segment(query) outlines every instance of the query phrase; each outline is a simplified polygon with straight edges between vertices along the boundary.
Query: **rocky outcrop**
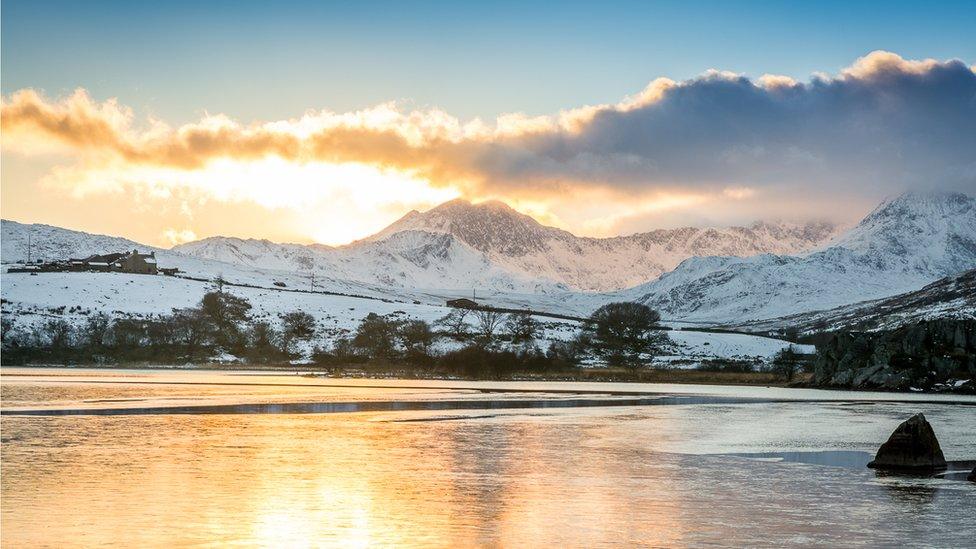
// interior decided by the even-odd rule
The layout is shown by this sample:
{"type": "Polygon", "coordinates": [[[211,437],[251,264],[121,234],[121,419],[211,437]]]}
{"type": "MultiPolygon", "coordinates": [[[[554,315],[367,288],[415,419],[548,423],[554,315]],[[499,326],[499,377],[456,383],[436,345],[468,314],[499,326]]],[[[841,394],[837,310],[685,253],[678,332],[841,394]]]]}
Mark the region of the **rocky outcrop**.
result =
{"type": "Polygon", "coordinates": [[[898,426],[888,439],[879,449],[874,460],[868,463],[868,467],[880,469],[897,469],[927,471],[946,468],[947,463],[933,429],[922,414],[918,413],[898,426]]]}
{"type": "Polygon", "coordinates": [[[813,380],[814,385],[843,388],[864,389],[905,390],[916,388],[927,390],[944,387],[961,392],[976,392],[976,320],[942,319],[922,322],[894,330],[868,333],[848,332],[835,333],[823,343],[819,344],[813,380]],[[959,381],[946,385],[951,379],[959,381]]]}

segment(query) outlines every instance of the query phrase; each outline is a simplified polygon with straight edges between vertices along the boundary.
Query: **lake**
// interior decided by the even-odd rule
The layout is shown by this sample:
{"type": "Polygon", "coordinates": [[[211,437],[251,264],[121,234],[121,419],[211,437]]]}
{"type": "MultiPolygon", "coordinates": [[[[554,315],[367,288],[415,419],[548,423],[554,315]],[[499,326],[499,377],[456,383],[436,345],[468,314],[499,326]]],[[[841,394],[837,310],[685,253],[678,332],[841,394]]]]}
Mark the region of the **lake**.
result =
{"type": "Polygon", "coordinates": [[[948,460],[976,460],[976,397],[847,392],[751,387],[592,383],[546,383],[328,379],[267,372],[2,368],[2,546],[7,547],[240,545],[245,546],[670,546],[971,546],[976,538],[976,485],[957,472],[937,477],[886,476],[863,467],[898,423],[920,410],[931,421],[948,460]]]}

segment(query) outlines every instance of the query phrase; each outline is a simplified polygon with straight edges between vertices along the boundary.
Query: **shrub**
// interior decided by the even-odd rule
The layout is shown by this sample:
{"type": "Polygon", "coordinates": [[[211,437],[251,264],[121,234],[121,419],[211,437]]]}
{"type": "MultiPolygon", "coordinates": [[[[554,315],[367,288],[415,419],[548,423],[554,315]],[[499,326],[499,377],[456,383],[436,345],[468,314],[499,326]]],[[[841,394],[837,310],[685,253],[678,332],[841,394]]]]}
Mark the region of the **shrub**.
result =
{"type": "Polygon", "coordinates": [[[268,322],[255,322],[250,327],[247,334],[247,347],[244,355],[249,359],[264,362],[286,358],[287,352],[282,343],[283,337],[281,333],[273,328],[268,322]]]}
{"type": "Polygon", "coordinates": [[[387,359],[395,357],[398,327],[397,322],[370,312],[359,325],[352,340],[352,344],[358,353],[370,358],[387,359]]]}
{"type": "Polygon", "coordinates": [[[756,365],[750,361],[726,359],[713,359],[711,360],[706,360],[699,364],[697,370],[715,372],[746,373],[756,371],[756,365]]]}

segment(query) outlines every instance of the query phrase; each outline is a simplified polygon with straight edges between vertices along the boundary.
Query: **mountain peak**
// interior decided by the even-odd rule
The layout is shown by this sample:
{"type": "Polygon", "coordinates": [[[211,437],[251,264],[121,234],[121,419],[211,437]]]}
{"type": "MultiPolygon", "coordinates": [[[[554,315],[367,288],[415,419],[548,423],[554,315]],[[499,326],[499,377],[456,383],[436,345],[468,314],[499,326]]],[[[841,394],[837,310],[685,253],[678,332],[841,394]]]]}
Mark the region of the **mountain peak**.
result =
{"type": "Polygon", "coordinates": [[[520,213],[501,201],[493,200],[475,203],[462,198],[456,198],[423,212],[412,211],[378,233],[363,240],[368,241],[383,240],[401,231],[416,231],[449,234],[482,253],[491,254],[498,253],[511,256],[520,256],[533,251],[544,251],[549,238],[570,234],[559,229],[543,226],[530,216],[520,213]]]}
{"type": "Polygon", "coordinates": [[[860,301],[883,298],[916,289],[935,280],[963,272],[976,267],[976,199],[963,193],[939,192],[911,192],[885,201],[855,227],[816,250],[803,255],[763,255],[746,258],[718,257],[697,257],[687,260],[661,278],[632,290],[628,294],[672,317],[690,320],[725,322],[779,317],[820,309],[827,309],[860,301]]]}
{"type": "Polygon", "coordinates": [[[463,198],[458,198],[445,202],[425,212],[420,215],[431,215],[453,213],[487,212],[506,213],[517,215],[523,215],[504,202],[499,200],[488,200],[475,203],[463,198]]]}
{"type": "Polygon", "coordinates": [[[976,198],[957,192],[926,192],[912,191],[884,201],[851,230],[827,244],[827,248],[843,248],[860,254],[865,260],[910,273],[920,272],[938,276],[945,276],[970,268],[976,253],[976,198]]]}
{"type": "Polygon", "coordinates": [[[976,198],[961,192],[947,191],[909,191],[883,201],[860,223],[864,224],[877,220],[896,217],[943,215],[962,215],[973,212],[976,205],[976,198]]]}

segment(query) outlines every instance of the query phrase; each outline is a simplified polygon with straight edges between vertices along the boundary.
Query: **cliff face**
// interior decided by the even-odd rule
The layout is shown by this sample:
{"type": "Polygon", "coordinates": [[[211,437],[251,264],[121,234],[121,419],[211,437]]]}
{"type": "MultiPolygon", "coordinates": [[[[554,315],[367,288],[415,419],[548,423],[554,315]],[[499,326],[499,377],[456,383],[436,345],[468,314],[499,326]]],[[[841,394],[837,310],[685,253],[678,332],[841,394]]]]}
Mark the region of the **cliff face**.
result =
{"type": "Polygon", "coordinates": [[[907,390],[911,388],[930,389],[951,389],[956,391],[976,393],[976,320],[942,319],[922,322],[894,330],[868,333],[839,332],[818,347],[813,383],[820,386],[861,389],[907,390]]]}

